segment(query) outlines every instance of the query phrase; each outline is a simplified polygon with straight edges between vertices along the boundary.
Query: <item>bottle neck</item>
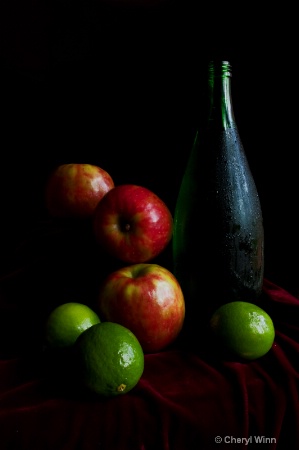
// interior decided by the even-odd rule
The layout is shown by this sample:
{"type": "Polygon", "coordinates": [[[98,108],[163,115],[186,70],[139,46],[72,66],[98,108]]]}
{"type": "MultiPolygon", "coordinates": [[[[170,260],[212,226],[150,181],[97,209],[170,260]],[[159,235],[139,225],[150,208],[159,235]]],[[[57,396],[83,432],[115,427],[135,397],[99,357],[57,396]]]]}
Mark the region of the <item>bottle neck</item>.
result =
{"type": "Polygon", "coordinates": [[[225,61],[216,62],[212,61],[209,65],[209,76],[208,80],[209,84],[209,94],[210,108],[208,122],[210,126],[224,129],[225,130],[229,128],[236,127],[233,109],[231,93],[231,78],[232,74],[229,62],[225,61]]]}

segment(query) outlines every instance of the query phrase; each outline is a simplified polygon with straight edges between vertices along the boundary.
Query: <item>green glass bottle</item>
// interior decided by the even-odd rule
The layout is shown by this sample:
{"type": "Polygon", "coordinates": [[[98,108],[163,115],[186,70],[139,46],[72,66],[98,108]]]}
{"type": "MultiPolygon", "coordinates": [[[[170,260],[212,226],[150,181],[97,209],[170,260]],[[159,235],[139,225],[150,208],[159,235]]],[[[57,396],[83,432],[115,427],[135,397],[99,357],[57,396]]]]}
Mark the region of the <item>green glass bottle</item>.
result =
{"type": "Polygon", "coordinates": [[[256,302],[262,291],[264,268],[264,232],[261,206],[257,190],[239,134],[234,115],[231,91],[231,82],[232,72],[230,63],[226,61],[212,62],[208,65],[208,110],[207,119],[198,128],[180,188],[174,212],[173,249],[173,271],[183,290],[186,302],[186,320],[194,318],[196,322],[200,319],[207,319],[217,307],[224,303],[237,300],[256,302]]]}

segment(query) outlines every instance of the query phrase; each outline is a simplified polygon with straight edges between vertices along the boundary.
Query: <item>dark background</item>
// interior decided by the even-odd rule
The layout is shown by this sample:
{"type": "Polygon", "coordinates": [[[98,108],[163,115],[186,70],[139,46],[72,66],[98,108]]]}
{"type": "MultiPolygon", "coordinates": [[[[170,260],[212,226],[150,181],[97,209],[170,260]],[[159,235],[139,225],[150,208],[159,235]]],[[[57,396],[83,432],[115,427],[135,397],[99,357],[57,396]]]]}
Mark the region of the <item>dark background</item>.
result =
{"type": "Polygon", "coordinates": [[[54,1],[50,3],[11,0],[2,3],[0,17],[1,123],[0,189],[1,221],[1,264],[4,268],[6,259],[16,244],[44,217],[43,188],[48,174],[56,165],[67,162],[82,162],[96,164],[106,169],[118,184],[127,182],[141,184],[155,191],[173,210],[180,182],[199,119],[204,112],[202,102],[207,62],[214,57],[229,59],[233,68],[232,93],[237,124],[258,189],[263,209],[265,233],[265,276],[289,290],[298,292],[298,187],[296,103],[295,99],[297,79],[293,66],[296,53],[296,29],[292,24],[294,12],[268,10],[263,13],[252,5],[250,10],[187,2],[160,0],[54,1]]]}

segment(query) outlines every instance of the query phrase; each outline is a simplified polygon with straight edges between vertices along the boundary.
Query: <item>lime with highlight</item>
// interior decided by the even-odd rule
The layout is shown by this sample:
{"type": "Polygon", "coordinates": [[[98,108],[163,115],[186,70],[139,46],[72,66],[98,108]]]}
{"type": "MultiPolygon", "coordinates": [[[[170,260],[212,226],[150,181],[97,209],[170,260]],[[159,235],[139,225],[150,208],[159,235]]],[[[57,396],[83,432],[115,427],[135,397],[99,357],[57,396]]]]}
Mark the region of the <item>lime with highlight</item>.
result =
{"type": "Polygon", "coordinates": [[[46,321],[45,328],[45,337],[46,343],[49,348],[67,348],[73,345],[80,334],[90,327],[100,322],[100,319],[96,312],[89,307],[87,305],[75,302],[69,302],[57,306],[49,315],[46,321]]]}
{"type": "Polygon", "coordinates": [[[135,335],[127,328],[119,324],[112,322],[101,322],[88,329],[81,334],[74,345],[76,361],[78,365],[78,370],[79,378],[83,386],[93,393],[105,397],[113,397],[125,394],[132,390],[137,384],[142,375],[144,368],[144,354],[141,346],[135,335]]]}
{"type": "Polygon", "coordinates": [[[243,301],[235,301],[225,304],[218,308],[213,314],[210,320],[210,328],[218,344],[233,354],[238,356],[243,359],[252,360],[262,357],[271,349],[275,338],[275,330],[273,322],[267,312],[255,304],[243,301]]]}

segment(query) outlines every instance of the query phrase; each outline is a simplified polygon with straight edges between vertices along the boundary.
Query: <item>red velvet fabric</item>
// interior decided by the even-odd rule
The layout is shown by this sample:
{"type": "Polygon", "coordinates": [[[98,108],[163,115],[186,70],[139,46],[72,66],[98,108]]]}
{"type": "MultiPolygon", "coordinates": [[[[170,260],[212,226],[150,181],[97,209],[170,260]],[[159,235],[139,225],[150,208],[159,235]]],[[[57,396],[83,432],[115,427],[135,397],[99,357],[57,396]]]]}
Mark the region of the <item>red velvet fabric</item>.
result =
{"type": "MultiPolygon", "coordinates": [[[[76,389],[76,382],[63,374],[63,360],[60,365],[46,361],[40,339],[43,319],[53,305],[72,299],[82,301],[82,292],[76,282],[79,272],[83,284],[87,285],[86,277],[91,275],[91,269],[82,255],[83,248],[92,248],[84,236],[81,243],[81,259],[83,263],[79,268],[74,255],[78,249],[74,244],[74,237],[70,230],[58,240],[59,232],[54,226],[51,233],[43,233],[47,238],[29,242],[30,252],[21,252],[0,279],[1,336],[0,385],[0,448],[4,450],[15,449],[26,450],[193,450],[216,448],[248,449],[249,444],[255,448],[292,450],[299,449],[299,300],[282,288],[265,279],[260,304],[272,317],[276,330],[275,344],[263,358],[248,362],[234,360],[212,350],[207,339],[201,339],[190,346],[180,339],[169,348],[161,352],[145,355],[145,370],[137,386],[124,396],[111,399],[98,398],[76,389]],[[68,258],[56,252],[63,241],[68,258]],[[56,257],[54,264],[49,255],[56,257]]],[[[92,276],[99,274],[96,269],[92,276]]]]}

